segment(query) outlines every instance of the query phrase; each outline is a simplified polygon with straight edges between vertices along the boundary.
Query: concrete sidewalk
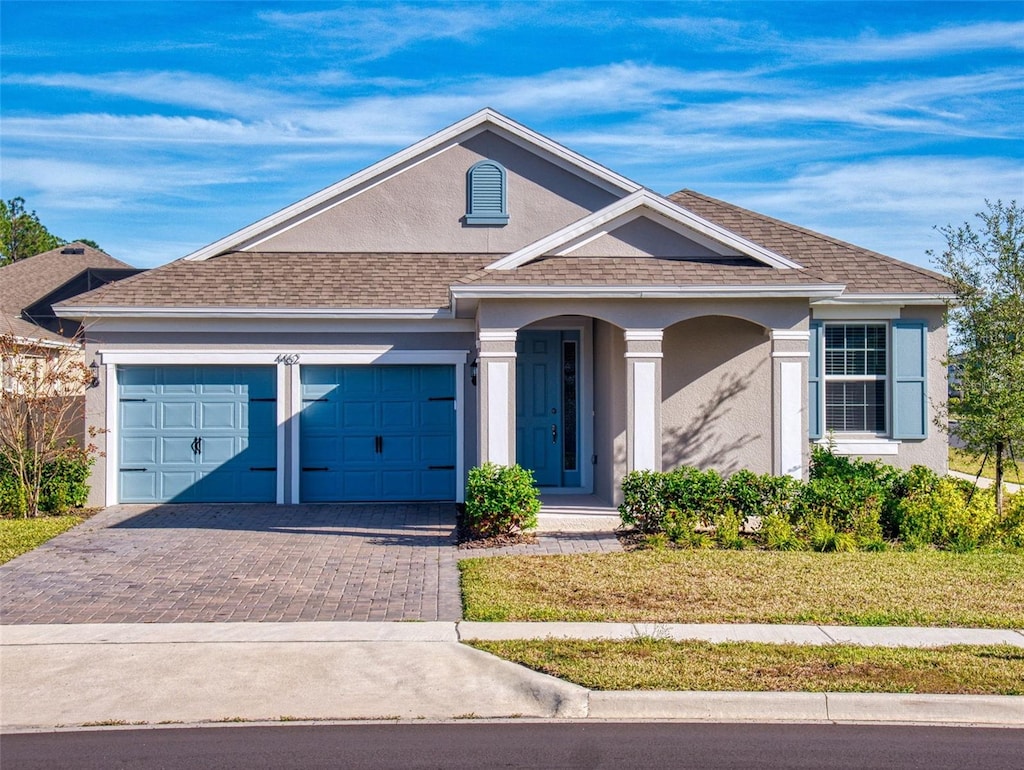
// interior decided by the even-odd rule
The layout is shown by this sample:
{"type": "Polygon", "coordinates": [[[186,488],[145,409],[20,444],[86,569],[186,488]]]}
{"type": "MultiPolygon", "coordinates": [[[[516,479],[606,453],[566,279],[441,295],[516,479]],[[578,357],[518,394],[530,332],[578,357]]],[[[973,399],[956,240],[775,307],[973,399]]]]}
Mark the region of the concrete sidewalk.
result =
{"type": "Polygon", "coordinates": [[[0,626],[0,729],[7,732],[82,726],[250,721],[502,718],[565,719],[675,719],[691,721],[765,721],[769,721],[882,722],[1024,726],[1024,698],[1008,696],[881,695],[852,693],[594,692],[504,661],[459,643],[461,639],[528,638],[551,636],[630,638],[642,634],[667,638],[734,639],[821,644],[844,642],[881,645],[1008,644],[1024,647],[1024,632],[981,629],[851,628],[804,626],[698,626],[623,624],[491,624],[460,622],[310,623],[97,624],[0,626]]]}

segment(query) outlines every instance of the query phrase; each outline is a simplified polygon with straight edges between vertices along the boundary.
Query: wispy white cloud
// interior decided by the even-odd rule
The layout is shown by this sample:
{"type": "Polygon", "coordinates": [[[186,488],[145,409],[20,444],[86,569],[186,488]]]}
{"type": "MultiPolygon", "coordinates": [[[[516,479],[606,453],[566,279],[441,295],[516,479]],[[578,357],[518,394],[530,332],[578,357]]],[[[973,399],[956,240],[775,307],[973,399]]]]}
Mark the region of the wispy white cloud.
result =
{"type": "Polygon", "coordinates": [[[259,19],[273,27],[346,47],[356,58],[373,59],[384,57],[416,42],[431,41],[469,41],[482,32],[509,23],[513,18],[492,5],[458,4],[447,6],[418,5],[366,6],[350,3],[336,9],[307,11],[262,11],[257,14],[259,19]]]}
{"type": "Polygon", "coordinates": [[[789,41],[787,45],[789,51],[798,58],[809,59],[820,63],[833,62],[888,62],[924,59],[998,50],[1019,51],[1024,50],[1024,21],[1011,22],[988,22],[939,27],[923,31],[891,35],[885,35],[873,30],[866,31],[853,38],[814,39],[789,41]]]}

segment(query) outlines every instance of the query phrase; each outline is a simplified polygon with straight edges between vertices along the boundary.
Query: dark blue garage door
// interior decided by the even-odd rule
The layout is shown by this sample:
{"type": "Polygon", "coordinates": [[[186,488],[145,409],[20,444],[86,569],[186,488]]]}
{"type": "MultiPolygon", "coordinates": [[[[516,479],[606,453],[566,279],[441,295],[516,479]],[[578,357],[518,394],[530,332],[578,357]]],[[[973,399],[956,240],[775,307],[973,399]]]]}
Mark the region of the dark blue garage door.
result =
{"type": "Polygon", "coordinates": [[[120,498],[122,502],[273,502],[276,497],[276,391],[274,367],[216,366],[127,366],[119,368],[119,432],[120,498]]]}
{"type": "Polygon", "coordinates": [[[303,407],[300,422],[301,497],[303,501],[451,500],[455,498],[456,436],[455,425],[455,367],[424,365],[420,366],[302,366],[301,373],[303,407]]]}

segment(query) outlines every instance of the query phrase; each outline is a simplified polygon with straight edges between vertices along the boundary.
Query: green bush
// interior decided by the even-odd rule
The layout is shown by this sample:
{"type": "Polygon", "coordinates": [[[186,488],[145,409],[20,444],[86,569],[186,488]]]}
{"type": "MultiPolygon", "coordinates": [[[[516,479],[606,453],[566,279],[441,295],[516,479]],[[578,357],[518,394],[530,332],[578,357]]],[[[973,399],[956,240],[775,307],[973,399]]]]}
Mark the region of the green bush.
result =
{"type": "Polygon", "coordinates": [[[516,465],[507,466],[489,463],[471,469],[468,475],[465,520],[468,528],[473,535],[479,537],[490,537],[510,534],[537,528],[537,515],[541,506],[532,471],[516,465]]]}
{"type": "Polygon", "coordinates": [[[685,519],[696,519],[702,527],[710,527],[724,505],[724,481],[716,470],[703,471],[696,468],[684,466],[664,474],[663,494],[667,509],[677,511],[685,519]]]}
{"type": "Polygon", "coordinates": [[[722,548],[729,549],[744,549],[746,542],[740,533],[745,518],[735,511],[731,506],[727,506],[714,519],[715,542],[722,548]]]}
{"type": "Polygon", "coordinates": [[[773,512],[761,518],[759,533],[760,539],[766,548],[771,550],[790,551],[803,549],[804,545],[797,536],[789,517],[773,512]]]}
{"type": "MultiPolygon", "coordinates": [[[[88,481],[94,459],[87,452],[71,443],[62,455],[48,463],[42,468],[39,503],[39,508],[43,513],[62,514],[86,504],[90,488],[88,481]]],[[[0,516],[22,517],[26,515],[26,496],[22,483],[9,466],[0,461],[0,516]]]]}
{"type": "Polygon", "coordinates": [[[641,534],[661,533],[665,531],[666,504],[665,493],[665,474],[652,471],[632,471],[627,473],[622,482],[623,502],[619,507],[620,518],[624,525],[633,526],[641,534]]]}

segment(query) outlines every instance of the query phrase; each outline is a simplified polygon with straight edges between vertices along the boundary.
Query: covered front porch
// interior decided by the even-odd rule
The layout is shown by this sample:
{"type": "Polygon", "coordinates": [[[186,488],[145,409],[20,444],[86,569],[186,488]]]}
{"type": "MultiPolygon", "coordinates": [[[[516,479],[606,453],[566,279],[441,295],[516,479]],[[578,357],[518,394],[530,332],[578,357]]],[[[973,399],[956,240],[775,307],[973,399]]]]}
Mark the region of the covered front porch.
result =
{"type": "Polygon", "coordinates": [[[607,299],[557,301],[495,299],[480,302],[477,308],[478,461],[521,465],[534,470],[549,516],[567,517],[614,515],[621,498],[621,480],[631,470],[664,470],[686,464],[730,473],[741,468],[803,477],[807,463],[807,409],[808,315],[807,299],[763,298],[677,301],[607,299]]]}

